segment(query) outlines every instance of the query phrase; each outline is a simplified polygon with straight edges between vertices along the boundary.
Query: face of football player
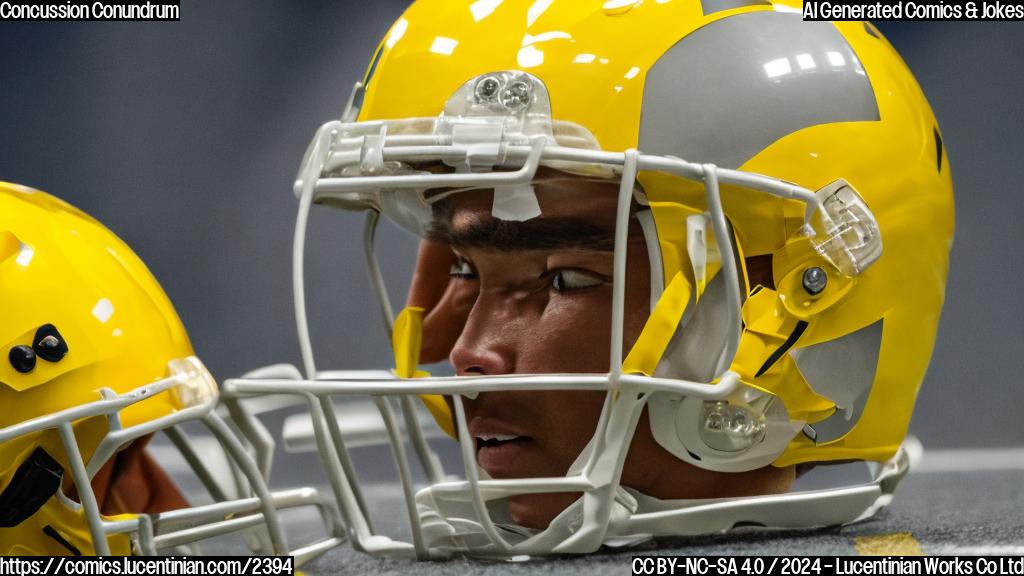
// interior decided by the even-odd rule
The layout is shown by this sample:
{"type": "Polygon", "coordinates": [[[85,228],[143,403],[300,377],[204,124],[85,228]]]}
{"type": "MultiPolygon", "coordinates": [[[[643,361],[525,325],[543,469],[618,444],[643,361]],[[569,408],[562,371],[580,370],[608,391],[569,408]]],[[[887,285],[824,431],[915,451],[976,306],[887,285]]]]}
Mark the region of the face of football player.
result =
{"type": "MultiPolygon", "coordinates": [[[[453,341],[448,358],[459,376],[548,373],[605,373],[609,370],[614,238],[617,184],[564,176],[535,186],[542,216],[521,222],[494,219],[491,214],[493,194],[488,191],[457,194],[449,198],[435,220],[432,240],[450,246],[455,255],[443,297],[427,319],[424,340],[453,341]]],[[[602,391],[497,391],[479,394],[475,399],[463,398],[470,434],[475,438],[478,464],[493,478],[563,477],[592,437],[606,396],[602,391]]],[[[688,466],[663,449],[653,438],[645,412],[638,425],[623,472],[622,484],[659,498],[696,498],[764,492],[747,474],[723,475],[688,466]]],[[[632,218],[628,236],[624,334],[624,356],[636,341],[649,314],[650,272],[645,242],[638,222],[632,218]]],[[[567,493],[517,496],[510,499],[510,512],[516,524],[541,529],[580,495],[567,493]]]]}

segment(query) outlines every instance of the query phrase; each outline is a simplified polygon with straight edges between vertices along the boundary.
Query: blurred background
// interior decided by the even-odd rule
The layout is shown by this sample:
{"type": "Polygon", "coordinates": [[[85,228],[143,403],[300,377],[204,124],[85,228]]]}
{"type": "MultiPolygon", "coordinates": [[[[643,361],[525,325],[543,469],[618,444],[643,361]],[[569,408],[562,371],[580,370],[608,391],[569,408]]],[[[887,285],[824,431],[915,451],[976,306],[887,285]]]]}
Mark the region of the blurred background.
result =
{"type": "MultiPolygon", "coordinates": [[[[292,235],[296,205],[290,186],[305,148],[319,124],[340,116],[353,82],[361,77],[376,44],[409,2],[402,0],[311,2],[182,0],[181,22],[159,23],[0,23],[0,178],[49,191],[84,209],[122,236],[145,260],[177,306],[199,355],[220,380],[275,362],[299,363],[290,277],[292,235]]],[[[901,53],[929,97],[941,125],[956,186],[957,230],[946,303],[934,356],[911,427],[928,448],[1024,445],[1020,374],[1024,373],[1024,305],[1017,294],[1024,277],[1024,202],[1017,198],[1022,179],[1024,76],[1024,27],[1014,23],[878,22],[878,26],[901,53]]],[[[361,217],[314,209],[307,255],[312,334],[321,369],[388,367],[391,362],[389,347],[361,262],[361,217]]],[[[394,301],[402,301],[415,255],[415,240],[389,227],[377,248],[394,301]]]]}

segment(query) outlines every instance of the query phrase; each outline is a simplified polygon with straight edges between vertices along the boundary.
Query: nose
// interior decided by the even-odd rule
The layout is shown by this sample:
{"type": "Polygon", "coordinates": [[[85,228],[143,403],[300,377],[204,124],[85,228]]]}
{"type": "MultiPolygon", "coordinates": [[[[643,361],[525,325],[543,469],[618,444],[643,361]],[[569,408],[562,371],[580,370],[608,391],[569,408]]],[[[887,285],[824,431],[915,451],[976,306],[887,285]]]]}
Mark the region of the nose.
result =
{"type": "Polygon", "coordinates": [[[497,375],[514,373],[519,324],[513,304],[499,295],[481,293],[469,314],[463,330],[452,349],[449,358],[450,362],[458,375],[497,375]]]}

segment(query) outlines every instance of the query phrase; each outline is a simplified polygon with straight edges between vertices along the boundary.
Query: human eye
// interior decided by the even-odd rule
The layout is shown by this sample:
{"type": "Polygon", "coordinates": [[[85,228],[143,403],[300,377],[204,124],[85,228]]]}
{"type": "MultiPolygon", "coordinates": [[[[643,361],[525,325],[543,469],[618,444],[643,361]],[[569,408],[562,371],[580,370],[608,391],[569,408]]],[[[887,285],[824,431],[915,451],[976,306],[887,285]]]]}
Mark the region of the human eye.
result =
{"type": "Polygon", "coordinates": [[[569,292],[594,288],[605,284],[606,280],[603,276],[594,272],[570,268],[564,268],[551,271],[551,288],[558,292],[569,292]]]}
{"type": "Polygon", "coordinates": [[[452,265],[449,272],[449,277],[456,278],[467,280],[472,280],[477,278],[477,274],[468,261],[462,257],[458,257],[452,265]]]}

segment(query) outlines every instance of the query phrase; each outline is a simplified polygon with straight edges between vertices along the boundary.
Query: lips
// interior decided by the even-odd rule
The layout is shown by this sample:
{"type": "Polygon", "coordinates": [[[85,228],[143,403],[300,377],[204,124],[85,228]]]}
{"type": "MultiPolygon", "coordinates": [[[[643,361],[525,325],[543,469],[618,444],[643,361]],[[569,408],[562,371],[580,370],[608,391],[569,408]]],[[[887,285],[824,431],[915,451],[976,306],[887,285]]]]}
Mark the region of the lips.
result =
{"type": "Polygon", "coordinates": [[[496,478],[521,476],[516,472],[520,467],[520,459],[524,451],[530,447],[532,439],[508,423],[495,419],[476,417],[469,423],[469,430],[474,439],[477,450],[477,462],[491,477],[496,478]]]}

